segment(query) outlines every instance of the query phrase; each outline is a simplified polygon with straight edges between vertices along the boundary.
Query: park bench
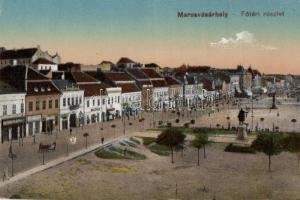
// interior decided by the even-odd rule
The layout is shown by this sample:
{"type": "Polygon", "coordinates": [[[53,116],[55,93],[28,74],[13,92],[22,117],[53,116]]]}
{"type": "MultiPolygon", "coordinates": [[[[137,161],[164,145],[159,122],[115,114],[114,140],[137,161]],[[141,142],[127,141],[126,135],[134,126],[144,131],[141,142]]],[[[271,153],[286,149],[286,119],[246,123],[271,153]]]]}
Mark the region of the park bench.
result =
{"type": "Polygon", "coordinates": [[[39,152],[46,151],[54,151],[56,148],[56,142],[51,143],[53,144],[46,144],[40,143],[39,146],[39,152]]]}

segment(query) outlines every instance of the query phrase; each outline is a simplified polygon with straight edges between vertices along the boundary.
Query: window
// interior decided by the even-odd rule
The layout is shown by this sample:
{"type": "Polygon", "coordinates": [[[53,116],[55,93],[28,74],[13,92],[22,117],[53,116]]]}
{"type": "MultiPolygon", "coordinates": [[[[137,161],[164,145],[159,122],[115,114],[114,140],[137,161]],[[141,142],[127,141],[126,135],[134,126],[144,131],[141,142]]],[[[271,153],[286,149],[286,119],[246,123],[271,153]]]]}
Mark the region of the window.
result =
{"type": "Polygon", "coordinates": [[[102,105],[105,105],[105,99],[102,100],[102,105]]]}
{"type": "Polygon", "coordinates": [[[120,103],[120,96],[118,96],[118,103],[120,103]]]}
{"type": "Polygon", "coordinates": [[[89,100],[87,100],[87,107],[89,107],[89,100]]]}
{"type": "Polygon", "coordinates": [[[49,109],[52,109],[52,100],[49,100],[49,109]]]}
{"type": "Polygon", "coordinates": [[[63,98],[63,105],[65,108],[66,104],[66,98],[63,98]]]}
{"type": "Polygon", "coordinates": [[[80,96],[79,100],[79,104],[83,103],[82,102],[82,98],[80,96]]]}
{"type": "Polygon", "coordinates": [[[76,97],[76,105],[78,105],[78,97],[76,97]]]}
{"type": "Polygon", "coordinates": [[[71,102],[73,106],[74,104],[74,97],[72,97],[71,102]]]}
{"type": "Polygon", "coordinates": [[[110,98],[108,98],[108,104],[110,104],[110,98]]]}
{"type": "Polygon", "coordinates": [[[43,110],[46,109],[46,101],[43,101],[42,104],[42,108],[43,110]]]}
{"type": "Polygon", "coordinates": [[[3,105],[3,116],[7,115],[7,105],[3,105]]]}
{"type": "Polygon", "coordinates": [[[38,101],[36,101],[36,110],[40,110],[40,102],[38,101]]]}
{"type": "Polygon", "coordinates": [[[12,106],[12,114],[16,114],[16,105],[14,103],[12,106]]]}
{"type": "Polygon", "coordinates": [[[21,103],[21,113],[24,113],[24,103],[21,103]]]}
{"type": "Polygon", "coordinates": [[[70,104],[70,98],[67,99],[68,107],[70,104]]]}
{"type": "Polygon", "coordinates": [[[58,99],[56,99],[55,102],[55,108],[58,108],[58,99]]]}
{"type": "Polygon", "coordinates": [[[33,109],[33,102],[29,102],[29,111],[32,111],[33,109]]]}
{"type": "Polygon", "coordinates": [[[93,99],[93,100],[92,103],[93,101],[93,106],[95,106],[95,99],[93,99]]]}
{"type": "Polygon", "coordinates": [[[98,106],[100,106],[100,99],[98,99],[98,106]]]}

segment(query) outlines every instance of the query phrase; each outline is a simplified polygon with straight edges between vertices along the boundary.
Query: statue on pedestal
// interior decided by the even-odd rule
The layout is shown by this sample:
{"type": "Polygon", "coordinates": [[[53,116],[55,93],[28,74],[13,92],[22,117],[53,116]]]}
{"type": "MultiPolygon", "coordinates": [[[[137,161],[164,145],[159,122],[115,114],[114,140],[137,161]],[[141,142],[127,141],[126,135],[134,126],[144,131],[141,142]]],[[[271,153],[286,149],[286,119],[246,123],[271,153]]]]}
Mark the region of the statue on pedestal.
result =
{"type": "Polygon", "coordinates": [[[274,92],[272,96],[272,105],[270,109],[277,109],[276,103],[276,99],[275,96],[276,98],[276,93],[274,92]]]}
{"type": "Polygon", "coordinates": [[[237,139],[242,140],[246,140],[248,138],[247,133],[247,127],[245,123],[244,123],[246,119],[247,115],[248,112],[245,111],[241,108],[238,115],[239,122],[239,126],[237,128],[237,139]]]}

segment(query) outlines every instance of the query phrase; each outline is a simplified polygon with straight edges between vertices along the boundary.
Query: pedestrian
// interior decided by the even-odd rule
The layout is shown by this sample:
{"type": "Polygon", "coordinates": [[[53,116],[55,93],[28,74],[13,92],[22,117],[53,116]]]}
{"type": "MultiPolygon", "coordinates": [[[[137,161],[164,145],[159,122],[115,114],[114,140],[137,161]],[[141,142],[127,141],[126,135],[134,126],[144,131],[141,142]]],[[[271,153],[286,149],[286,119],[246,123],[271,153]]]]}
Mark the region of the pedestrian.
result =
{"type": "Polygon", "coordinates": [[[101,141],[102,145],[104,142],[104,137],[102,136],[101,141]]]}

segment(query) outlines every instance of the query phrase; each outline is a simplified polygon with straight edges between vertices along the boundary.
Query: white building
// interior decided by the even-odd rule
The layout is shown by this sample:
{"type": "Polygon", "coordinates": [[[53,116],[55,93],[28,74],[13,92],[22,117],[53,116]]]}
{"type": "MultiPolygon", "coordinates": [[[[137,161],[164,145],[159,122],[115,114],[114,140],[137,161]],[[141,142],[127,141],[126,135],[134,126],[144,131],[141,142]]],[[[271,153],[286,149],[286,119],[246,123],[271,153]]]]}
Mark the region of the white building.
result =
{"type": "Polygon", "coordinates": [[[12,49],[8,50],[4,48],[1,48],[0,55],[0,68],[1,66],[14,65],[23,65],[32,66],[35,61],[41,58],[45,59],[52,62],[56,64],[60,64],[60,57],[56,52],[56,54],[52,56],[46,51],[42,51],[39,45],[35,48],[16,49],[12,49]]]}
{"type": "Polygon", "coordinates": [[[16,140],[21,137],[26,137],[26,132],[25,109],[25,97],[26,93],[18,90],[7,84],[1,81],[0,82],[0,135],[2,144],[4,141],[16,140]]]}
{"type": "Polygon", "coordinates": [[[111,88],[106,88],[107,95],[106,100],[106,117],[108,120],[112,120],[116,118],[120,118],[122,115],[121,95],[121,93],[122,91],[120,87],[109,87],[111,88]]]}
{"type": "Polygon", "coordinates": [[[37,59],[37,60],[33,62],[33,68],[37,70],[44,70],[57,71],[58,69],[58,65],[55,63],[51,61],[44,58],[41,58],[37,59]]]}
{"type": "Polygon", "coordinates": [[[189,109],[193,108],[194,107],[198,107],[202,106],[203,98],[204,100],[203,91],[203,83],[199,82],[195,76],[188,76],[186,75],[182,77],[179,77],[183,84],[183,104],[189,109]]]}
{"type": "Polygon", "coordinates": [[[102,82],[103,82],[107,83],[108,87],[119,87],[122,89],[121,98],[122,112],[125,113],[125,112],[131,115],[136,115],[141,109],[141,91],[136,84],[133,78],[130,77],[127,73],[121,72],[113,72],[91,71],[87,71],[86,73],[98,80],[102,82]]]}
{"type": "Polygon", "coordinates": [[[78,86],[72,83],[67,80],[53,80],[53,82],[60,91],[62,93],[60,96],[60,105],[59,124],[59,128],[60,130],[67,129],[75,127],[83,126],[84,124],[84,91],[80,90],[78,86]]]}
{"type": "Polygon", "coordinates": [[[183,85],[180,81],[175,79],[175,78],[170,76],[166,76],[165,79],[169,88],[169,107],[170,109],[174,109],[178,108],[183,105],[183,85]]]}
{"type": "Polygon", "coordinates": [[[154,105],[154,109],[159,110],[168,109],[169,107],[169,88],[164,78],[159,74],[155,70],[147,68],[142,68],[144,69],[141,69],[148,77],[150,80],[153,86],[153,90],[152,95],[153,93],[153,99],[152,101],[154,105]]]}

